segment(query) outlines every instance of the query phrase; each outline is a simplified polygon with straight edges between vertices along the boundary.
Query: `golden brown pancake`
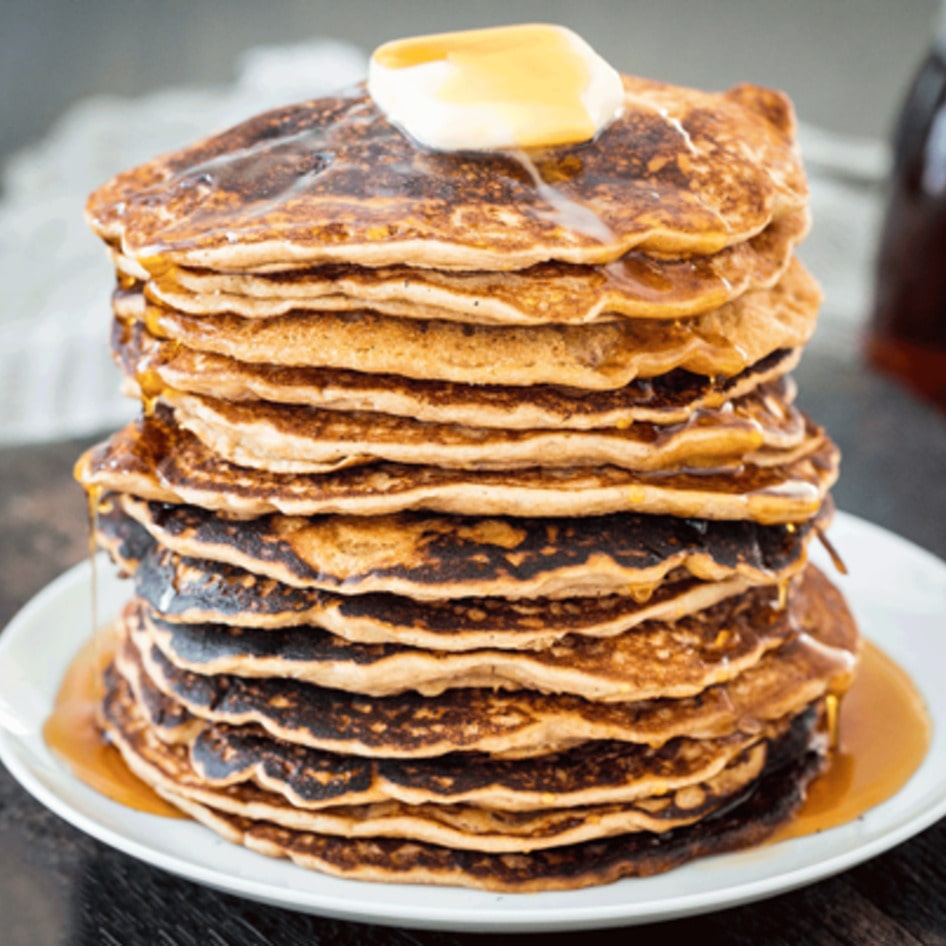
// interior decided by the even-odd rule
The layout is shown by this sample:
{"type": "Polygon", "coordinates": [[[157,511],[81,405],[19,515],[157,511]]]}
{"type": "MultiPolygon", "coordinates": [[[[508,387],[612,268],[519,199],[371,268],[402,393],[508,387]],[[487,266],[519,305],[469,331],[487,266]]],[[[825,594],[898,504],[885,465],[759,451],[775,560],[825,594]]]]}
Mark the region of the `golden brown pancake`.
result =
{"type": "Polygon", "coordinates": [[[788,404],[795,400],[795,384],[786,374],[797,365],[801,350],[781,349],[732,378],[711,379],[680,370],[654,379],[639,379],[613,392],[582,392],[544,385],[520,388],[418,380],[342,370],[249,364],[151,337],[141,322],[125,322],[113,320],[112,344],[114,356],[125,375],[125,388],[130,397],[141,398],[140,378],[154,398],[164,387],[233,401],[260,400],[281,404],[302,404],[327,410],[350,411],[375,411],[431,423],[453,423],[505,429],[570,429],[623,428],[635,422],[666,424],[686,422],[696,411],[721,408],[729,401],[759,390],[766,395],[773,391],[788,404]]]}
{"type": "Polygon", "coordinates": [[[332,368],[426,380],[517,386],[548,384],[600,391],[622,388],[637,378],[652,378],[679,368],[710,377],[736,375],[777,350],[804,346],[814,329],[821,292],[801,263],[794,259],[782,279],[771,289],[751,291],[718,309],[685,321],[629,320],[599,324],[501,327],[443,321],[396,318],[365,310],[350,312],[296,312],[267,319],[245,319],[234,315],[194,316],[144,302],[139,290],[119,290],[114,297],[115,313],[124,320],[144,320],[151,335],[174,340],[191,349],[223,355],[245,363],[332,368]]]}
{"type": "Polygon", "coordinates": [[[165,389],[160,400],[172,408],[177,425],[194,433],[210,450],[234,464],[277,473],[318,473],[362,463],[379,461],[471,471],[518,469],[611,466],[632,471],[670,473],[751,465],[774,466],[789,461],[806,440],[806,421],[799,411],[775,396],[753,393],[718,410],[704,410],[684,424],[666,426],[639,423],[620,428],[585,431],[514,431],[454,425],[434,425],[374,412],[337,412],[297,405],[274,405],[267,402],[232,402],[165,389]]]}
{"type": "Polygon", "coordinates": [[[621,317],[674,318],[693,316],[718,308],[748,290],[772,287],[787,267],[793,249],[808,230],[807,212],[795,212],[778,219],[751,240],[729,246],[714,255],[673,259],[655,258],[636,251],[602,267],[550,262],[511,272],[462,272],[402,266],[363,268],[348,265],[295,269],[262,274],[217,272],[168,266],[146,283],[145,294],[166,307],[194,315],[231,313],[251,319],[283,315],[294,309],[339,310],[369,308],[386,315],[502,325],[560,323],[584,324],[621,317]]]}
{"type": "MultiPolygon", "coordinates": [[[[666,854],[665,842],[672,852],[678,833],[667,830],[694,821],[712,825],[713,811],[728,797],[727,809],[765,788],[755,784],[753,792],[734,794],[748,779],[754,782],[762,773],[763,760],[767,777],[790,768],[793,763],[819,755],[811,736],[811,714],[802,715],[771,744],[759,743],[749,753],[738,756],[709,781],[684,787],[667,795],[638,799],[631,804],[500,813],[487,809],[423,804],[403,806],[395,802],[304,809],[284,801],[279,795],[245,782],[221,788],[210,787],[197,774],[186,748],[169,746],[156,739],[121,678],[111,674],[102,716],[110,735],[135,773],[191,813],[191,802],[248,825],[264,817],[272,819],[265,831],[279,822],[293,834],[318,830],[325,834],[355,839],[368,837],[411,838],[411,847],[434,848],[460,856],[463,849],[495,852],[520,851],[531,860],[530,851],[561,848],[560,857],[590,847],[581,837],[606,837],[619,831],[625,844],[632,843],[626,832],[655,829],[666,836],[658,846],[651,837],[647,846],[666,854]]],[[[771,798],[762,810],[772,816],[771,798]]]]}
{"type": "MultiPolygon", "coordinates": [[[[135,705],[135,712],[145,720],[155,738],[169,745],[195,745],[210,727],[207,722],[189,711],[184,705],[156,687],[145,673],[134,646],[128,638],[123,623],[119,621],[116,625],[116,643],[119,651],[124,651],[120,666],[114,661],[106,667],[103,676],[106,691],[116,686],[127,687],[135,705]]],[[[98,711],[101,718],[101,706],[98,711]]]]}
{"type": "Polygon", "coordinates": [[[513,270],[552,259],[578,263],[613,262],[632,249],[661,254],[709,254],[754,237],[774,219],[805,207],[807,190],[794,136],[794,119],[789,101],[781,93],[744,85],[718,95],[625,76],[625,111],[594,142],[533,153],[446,153],[423,150],[386,121],[363,90],[266,112],[214,137],[116,176],[88,199],[87,214],[93,230],[154,273],[166,263],[234,272],[298,263],[410,264],[442,269],[513,270]]]}
{"type": "Polygon", "coordinates": [[[192,435],[169,422],[168,415],[159,409],[154,416],[131,424],[82,456],[76,465],[76,476],[86,488],[130,493],[148,500],[176,503],[184,502],[244,518],[278,511],[290,515],[319,515],[331,513],[376,516],[417,509],[463,514],[526,516],[585,516],[631,511],[698,518],[747,519],[769,524],[806,521],[817,514],[838,474],[839,453],[818,428],[810,428],[795,460],[789,452],[783,466],[745,466],[738,471],[693,471],[676,474],[639,474],[611,467],[480,472],[384,463],[355,467],[327,474],[281,474],[248,469],[223,461],[192,435]]]}
{"type": "Polygon", "coordinates": [[[272,739],[260,731],[222,725],[204,727],[190,746],[190,763],[204,782],[221,787],[248,781],[279,794],[299,808],[319,808],[334,804],[351,804],[346,788],[356,785],[357,797],[392,798],[408,804],[473,804],[506,811],[530,811],[552,807],[562,809],[594,804],[613,804],[664,794],[710,779],[744,750],[782,728],[781,720],[761,734],[737,734],[717,740],[676,739],[659,748],[614,742],[590,742],[565,752],[519,760],[494,759],[488,756],[453,754],[424,760],[364,759],[324,752],[272,739]],[[341,783],[328,799],[325,785],[333,786],[338,776],[341,783]]]}
{"type": "Polygon", "coordinates": [[[741,802],[722,814],[660,837],[660,844],[651,833],[632,835],[530,853],[487,854],[480,852],[462,852],[435,845],[392,839],[344,839],[295,830],[224,813],[169,792],[161,792],[169,801],[228,840],[272,857],[288,858],[300,866],[351,879],[388,882],[454,885],[517,893],[573,889],[612,882],[623,877],[641,877],[671,869],[691,859],[758,844],[792,816],[804,798],[808,783],[824,769],[824,757],[811,751],[794,762],[765,775],[741,802]]]}
{"type": "Polygon", "coordinates": [[[729,760],[728,764],[707,780],[662,795],[645,797],[624,803],[512,812],[459,804],[405,804],[392,800],[365,804],[306,809],[290,804],[283,796],[246,782],[222,788],[206,785],[194,770],[185,747],[162,743],[147,726],[147,721],[137,709],[128,689],[119,679],[106,696],[103,714],[106,730],[132,770],[149,785],[231,814],[265,820],[296,830],[309,830],[350,838],[408,838],[458,849],[496,852],[540,850],[599,838],[647,831],[661,833],[696,822],[733,803],[762,772],[767,753],[765,742],[758,742],[729,760]]]}
{"type": "MultiPolygon", "coordinates": [[[[121,654],[122,673],[129,676],[126,666],[132,660],[140,662],[142,677],[197,719],[224,725],[257,727],[276,739],[338,754],[372,758],[425,759],[456,753],[487,753],[494,758],[528,760],[590,742],[617,741],[659,747],[676,738],[705,739],[727,738],[738,732],[758,733],[766,723],[801,712],[807,704],[850,683],[854,660],[851,651],[820,648],[809,639],[795,640],[732,682],[709,689],[697,697],[635,704],[590,702],[571,695],[547,695],[526,691],[505,692],[471,688],[453,690],[434,701],[409,693],[383,698],[371,698],[278,678],[206,677],[178,669],[153,645],[145,653],[121,654]]],[[[182,741],[177,735],[165,741],[182,741]]]]}
{"type": "Polygon", "coordinates": [[[795,813],[805,796],[808,783],[824,769],[824,757],[817,752],[809,752],[795,762],[765,775],[741,802],[716,818],[709,818],[656,839],[647,833],[528,853],[492,854],[456,851],[436,845],[392,839],[343,839],[285,828],[220,812],[167,791],[162,793],[172,803],[231,842],[269,856],[288,858],[300,866],[351,879],[388,882],[454,885],[517,893],[573,889],[612,882],[623,877],[639,877],[665,871],[692,859],[758,844],[795,813]]]}
{"type": "Polygon", "coordinates": [[[223,813],[169,792],[162,792],[168,800],[232,842],[270,856],[289,858],[300,866],[348,878],[373,881],[459,885],[496,891],[519,892],[571,889],[610,882],[622,877],[645,876],[669,869],[691,859],[759,843],[794,813],[804,798],[808,783],[825,768],[823,755],[815,749],[768,771],[728,811],[658,837],[645,833],[527,853],[494,854],[458,851],[437,845],[393,839],[340,839],[223,813]]]}
{"type": "MultiPolygon", "coordinates": [[[[123,663],[108,670],[122,678],[111,685],[127,685],[137,708],[155,737],[169,745],[187,745],[190,765],[203,783],[219,788],[249,782],[279,795],[298,808],[317,809],[340,805],[358,805],[394,799],[409,804],[473,804],[511,812],[627,802],[671,792],[713,777],[745,749],[783,734],[790,721],[778,720],[716,739],[675,738],[659,747],[622,742],[588,742],[567,751],[520,760],[500,759],[477,753],[454,753],[423,759],[369,758],[328,752],[272,738],[258,727],[208,723],[195,717],[153,685],[129,641],[123,663]],[[187,730],[178,723],[187,720],[187,730]]],[[[814,705],[804,710],[802,715],[819,715],[814,705]]]]}

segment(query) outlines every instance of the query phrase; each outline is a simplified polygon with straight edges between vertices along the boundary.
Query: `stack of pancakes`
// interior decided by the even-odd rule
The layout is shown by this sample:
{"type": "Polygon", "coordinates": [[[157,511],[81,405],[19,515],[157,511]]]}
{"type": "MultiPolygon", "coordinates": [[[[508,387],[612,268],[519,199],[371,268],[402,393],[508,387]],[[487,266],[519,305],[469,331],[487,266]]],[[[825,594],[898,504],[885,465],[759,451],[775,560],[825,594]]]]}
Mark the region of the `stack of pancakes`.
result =
{"type": "Polygon", "coordinates": [[[142,398],[141,418],[84,455],[76,469],[94,507],[97,540],[134,580],[135,595],[120,619],[102,723],[132,769],[173,803],[237,843],[347,878],[458,884],[513,891],[577,887],[666,869],[691,857],[757,842],[790,816],[827,758],[827,718],[853,677],[858,635],[839,592],[805,560],[809,541],[828,525],[839,454],[824,432],[796,409],[790,372],[814,327],[820,294],[793,252],[807,228],[806,187],[785,98],[748,85],[712,95],[626,77],[626,111],[593,142],[539,152],[439,153],[423,149],[387,122],[362,90],[270,112],[194,146],[118,176],[90,197],[89,217],[117,264],[113,345],[130,393],[142,398]]]}

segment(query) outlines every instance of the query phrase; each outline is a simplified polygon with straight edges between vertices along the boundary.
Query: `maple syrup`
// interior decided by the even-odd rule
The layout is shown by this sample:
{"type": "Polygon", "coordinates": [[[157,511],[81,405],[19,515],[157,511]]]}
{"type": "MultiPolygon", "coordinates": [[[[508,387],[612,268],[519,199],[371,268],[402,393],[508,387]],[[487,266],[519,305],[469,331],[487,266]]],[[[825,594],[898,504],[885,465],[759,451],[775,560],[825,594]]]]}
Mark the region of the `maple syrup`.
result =
{"type": "Polygon", "coordinates": [[[931,723],[921,698],[907,673],[877,646],[865,640],[855,682],[840,704],[829,768],[809,786],[806,800],[793,820],[778,831],[772,841],[809,835],[848,823],[897,793],[919,767],[928,750],[931,734],[931,723]]]}
{"type": "Polygon", "coordinates": [[[43,737],[49,748],[69,766],[76,778],[108,798],[135,810],[167,817],[184,817],[179,811],[164,800],[129,770],[117,749],[107,741],[98,723],[98,710],[104,695],[103,670],[114,654],[114,632],[110,626],[93,635],[77,653],[66,672],[57,694],[52,712],[43,725],[43,737]]]}
{"type": "Polygon", "coordinates": [[[89,485],[84,487],[86,491],[88,522],[89,528],[87,549],[89,560],[91,579],[90,593],[91,597],[91,628],[99,627],[98,612],[98,586],[96,562],[96,555],[98,546],[97,533],[97,524],[98,510],[103,491],[101,487],[96,485],[89,485]]]}

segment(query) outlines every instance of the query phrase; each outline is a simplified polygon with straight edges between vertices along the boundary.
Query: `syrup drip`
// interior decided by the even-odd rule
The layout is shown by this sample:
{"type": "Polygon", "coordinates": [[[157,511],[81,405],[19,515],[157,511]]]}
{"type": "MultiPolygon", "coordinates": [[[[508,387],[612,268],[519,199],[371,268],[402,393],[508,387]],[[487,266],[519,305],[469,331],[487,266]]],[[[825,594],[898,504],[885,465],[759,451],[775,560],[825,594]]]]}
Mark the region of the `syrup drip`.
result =
{"type": "Polygon", "coordinates": [[[829,747],[833,752],[839,748],[840,740],[840,715],[841,697],[833,693],[828,693],[825,698],[825,723],[829,738],[829,747]]]}
{"type": "Polygon", "coordinates": [[[127,768],[118,750],[107,741],[97,721],[98,709],[104,694],[102,671],[114,654],[115,636],[110,626],[92,636],[80,650],[70,665],[57,694],[53,710],[43,726],[43,737],[50,749],[68,765],[78,779],[108,798],[135,810],[168,817],[183,817],[179,811],[166,802],[127,768]]]}
{"type": "Polygon", "coordinates": [[[158,402],[167,389],[159,372],[151,368],[141,365],[135,373],[135,379],[139,389],[143,412],[145,417],[153,416],[158,402]]]}
{"type": "MultiPolygon", "coordinates": [[[[168,817],[181,817],[180,813],[161,798],[127,768],[117,749],[108,743],[98,723],[98,713],[104,693],[102,673],[114,655],[115,635],[112,626],[92,634],[70,663],[57,694],[52,712],[45,722],[42,731],[44,740],[51,750],[67,764],[79,780],[111,799],[133,809],[168,817]]],[[[86,485],[89,526],[88,550],[91,570],[91,628],[98,627],[98,588],[96,562],[96,527],[103,489],[96,485],[86,485]]]]}
{"type": "Polygon", "coordinates": [[[145,326],[149,334],[153,337],[160,340],[168,340],[169,336],[162,325],[160,311],[152,306],[148,306],[146,310],[144,320],[145,326]]]}
{"type": "Polygon", "coordinates": [[[96,563],[97,543],[97,520],[99,505],[103,491],[101,486],[94,485],[86,486],[87,494],[87,504],[89,528],[88,544],[87,549],[89,558],[91,577],[91,628],[99,627],[98,612],[98,588],[96,563]]]}
{"type": "Polygon", "coordinates": [[[546,215],[554,224],[565,230],[572,230],[584,234],[605,244],[612,242],[616,235],[594,209],[587,205],[570,199],[563,191],[546,182],[536,164],[527,152],[520,150],[504,152],[525,169],[534,185],[536,193],[552,208],[546,215]]]}
{"type": "MultiPolygon", "coordinates": [[[[891,658],[870,642],[865,642],[854,684],[841,701],[834,697],[838,723],[834,727],[836,745],[832,749],[829,769],[811,784],[806,800],[794,820],[778,831],[772,840],[805,836],[848,823],[889,798],[902,788],[920,765],[929,747],[932,726],[922,700],[909,677],[891,658]]],[[[828,727],[831,735],[831,701],[828,697],[828,727]]]]}
{"type": "Polygon", "coordinates": [[[677,260],[671,264],[665,261],[659,262],[645,254],[631,251],[616,261],[600,265],[599,270],[605,278],[606,286],[616,292],[639,299],[669,304],[678,299],[685,299],[688,292],[701,292],[705,294],[707,310],[723,304],[728,298],[732,288],[729,282],[716,269],[712,257],[697,257],[690,260],[677,260]]]}
{"type": "Polygon", "coordinates": [[[840,574],[847,575],[848,571],[846,566],[839,554],[831,542],[830,542],[822,529],[816,526],[815,531],[820,542],[827,552],[831,559],[834,566],[840,574]]]}

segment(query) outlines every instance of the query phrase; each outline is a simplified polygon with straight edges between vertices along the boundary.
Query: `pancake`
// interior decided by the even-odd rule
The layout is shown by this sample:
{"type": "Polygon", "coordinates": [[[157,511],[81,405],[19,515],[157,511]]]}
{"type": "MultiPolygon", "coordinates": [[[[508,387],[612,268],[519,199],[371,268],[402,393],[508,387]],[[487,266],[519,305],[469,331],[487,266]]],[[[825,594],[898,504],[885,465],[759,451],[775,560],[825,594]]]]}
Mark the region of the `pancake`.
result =
{"type": "Polygon", "coordinates": [[[808,230],[807,212],[794,212],[776,220],[752,239],[730,246],[713,255],[673,259],[650,257],[634,251],[605,266],[596,267],[546,262],[515,272],[463,272],[396,266],[369,269],[347,265],[288,270],[263,274],[225,273],[168,266],[146,283],[146,296],[172,309],[194,315],[233,314],[252,319],[286,314],[294,309],[343,310],[370,308],[379,313],[409,318],[442,319],[496,325],[579,324],[613,320],[621,316],[652,318],[679,318],[701,314],[719,307],[750,290],[772,287],[787,267],[793,249],[808,230]]]}
{"type": "Polygon", "coordinates": [[[166,263],[223,270],[250,270],[296,263],[353,263],[364,266],[396,264],[466,270],[513,270],[551,259],[577,263],[609,263],[633,249],[659,254],[710,254],[753,237],[776,218],[803,208],[808,194],[794,135],[794,118],[789,100],[779,93],[743,84],[722,94],[706,93],[625,76],[625,110],[590,146],[562,146],[528,156],[523,152],[443,153],[420,149],[383,117],[363,89],[267,112],[211,138],[118,175],[90,196],[86,213],[93,230],[154,273],[166,263]]]}
{"type": "MultiPolygon", "coordinates": [[[[203,782],[219,787],[251,782],[279,794],[297,808],[316,809],[377,793],[412,804],[447,804],[468,803],[508,811],[529,811],[631,801],[690,787],[715,776],[745,750],[784,732],[787,723],[780,721],[761,734],[738,734],[719,740],[676,739],[658,749],[619,743],[587,743],[565,752],[522,760],[502,760],[486,756],[453,754],[419,761],[390,759],[364,760],[318,751],[268,738],[258,731],[224,726],[206,727],[190,747],[190,763],[203,782]],[[361,766],[355,783],[345,780],[351,766],[361,766]],[[336,792],[339,773],[343,788],[336,792]]],[[[814,707],[803,714],[817,719],[814,707]]]]}
{"type": "Polygon", "coordinates": [[[540,651],[487,650],[458,652],[429,651],[393,644],[357,644],[310,626],[280,630],[166,622],[146,608],[134,608],[124,617],[131,630],[156,645],[175,666],[203,674],[233,674],[245,677],[284,677],[371,696],[386,696],[411,690],[432,697],[461,686],[576,694],[592,701],[621,702],[688,696],[730,679],[756,663],[766,652],[781,645],[795,630],[797,599],[806,593],[789,591],[781,608],[777,589],[767,585],[670,624],[648,621],[630,632],[601,639],[584,636],[568,636],[540,651]]]}
{"type": "Polygon", "coordinates": [[[541,649],[568,635],[611,637],[649,620],[673,621],[748,590],[751,586],[745,579],[711,582],[687,579],[665,581],[642,601],[631,595],[534,601],[475,598],[425,602],[384,594],[345,596],[313,589],[293,588],[228,565],[177,556],[151,542],[151,547],[138,560],[122,562],[127,572],[134,574],[135,592],[162,620],[174,623],[210,624],[275,629],[313,625],[354,643],[402,645],[454,652],[496,647],[505,650],[541,649]]]}
{"type": "MultiPolygon", "coordinates": [[[[659,747],[618,742],[588,742],[566,751],[519,760],[499,759],[476,753],[454,753],[423,759],[366,758],[319,750],[269,737],[260,727],[210,724],[198,719],[155,687],[137,659],[132,645],[127,640],[123,646],[129,649],[120,668],[111,668],[129,689],[136,710],[156,738],[170,745],[187,744],[190,765],[203,784],[220,788],[247,782],[279,795],[298,808],[317,809],[340,805],[358,805],[394,799],[407,804],[468,804],[508,811],[530,811],[627,802],[675,791],[714,777],[744,750],[783,734],[787,724],[783,719],[716,739],[675,738],[659,747]]],[[[820,712],[810,706],[802,714],[816,720],[820,712]]]]}
{"type": "Polygon", "coordinates": [[[755,584],[772,584],[795,572],[805,560],[807,542],[816,524],[813,520],[796,526],[762,526],[751,522],[687,520],[627,513],[571,519],[507,519],[411,514],[370,518],[334,516],[306,518],[275,514],[249,520],[226,519],[193,506],[147,502],[128,495],[110,495],[104,499],[98,516],[127,515],[146,529],[161,545],[179,554],[233,565],[289,585],[352,594],[387,592],[424,600],[486,596],[517,598],[555,598],[651,591],[676,569],[708,582],[742,576],[755,584]]]}
{"type": "Polygon", "coordinates": [[[371,698],[278,678],[206,677],[176,668],[154,645],[138,655],[144,676],[155,688],[197,718],[214,723],[262,728],[271,738],[338,754],[375,758],[422,759],[454,753],[486,753],[500,759],[526,759],[563,751],[587,742],[616,741],[659,747],[676,738],[705,739],[727,738],[738,732],[760,732],[766,723],[795,714],[836,686],[846,687],[852,674],[855,656],[845,649],[822,649],[808,639],[792,642],[730,683],[708,689],[696,697],[640,703],[595,703],[570,695],[547,695],[526,691],[505,692],[473,688],[451,690],[435,701],[410,693],[383,698],[371,698]]]}
{"type": "MultiPolygon", "coordinates": [[[[104,670],[105,693],[117,686],[125,687],[135,704],[134,712],[144,720],[155,738],[169,745],[193,745],[208,729],[207,722],[191,713],[187,708],[157,688],[144,673],[136,652],[127,637],[124,627],[124,622],[120,620],[121,628],[116,628],[117,648],[126,650],[122,674],[113,661],[104,670]]],[[[103,707],[98,708],[99,724],[103,707]]]]}
{"type": "Polygon", "coordinates": [[[457,752],[489,753],[498,757],[523,758],[565,750],[588,741],[619,741],[658,747],[675,738],[712,739],[760,731],[766,723],[797,714],[829,692],[842,694],[852,681],[859,645],[856,627],[840,593],[818,572],[812,569],[797,614],[798,634],[728,683],[710,687],[693,697],[629,703],[595,703],[572,695],[470,688],[449,690],[433,701],[411,692],[382,698],[372,698],[287,679],[198,674],[175,667],[158,648],[136,633],[134,653],[121,648],[116,658],[123,675],[143,672],[155,687],[196,716],[213,723],[260,726],[269,736],[315,749],[373,758],[426,758],[457,752]],[[144,671],[127,671],[126,664],[139,661],[144,671]]]}
{"type": "MultiPolygon", "coordinates": [[[[753,585],[744,578],[705,582],[672,572],[656,587],[629,588],[625,594],[589,598],[518,600],[485,597],[420,601],[388,594],[339,595],[317,589],[292,587],[227,564],[177,556],[161,546],[134,520],[112,507],[98,516],[98,541],[125,575],[134,575],[136,592],[163,620],[175,623],[224,623],[236,627],[284,628],[312,622],[351,642],[400,644],[449,651],[462,651],[488,647],[516,650],[542,648],[570,634],[598,637],[612,637],[648,620],[672,621],[748,590],[753,585]]],[[[779,582],[781,586],[805,565],[804,556],[799,556],[795,564],[784,569],[779,582]]]]}
{"type": "MultiPolygon", "coordinates": [[[[143,718],[154,737],[170,746],[184,745],[188,747],[198,744],[203,734],[211,728],[211,724],[194,713],[167,692],[156,686],[145,671],[138,651],[128,636],[124,620],[118,620],[116,624],[116,646],[112,662],[103,670],[105,692],[118,685],[128,688],[135,705],[135,712],[143,718]]],[[[376,792],[367,798],[355,793],[350,800],[354,803],[381,798],[376,792]]],[[[343,778],[342,772],[350,771],[339,766],[337,778],[343,778]]],[[[100,706],[98,723],[102,723],[100,706]]]]}
{"type": "Polygon", "coordinates": [[[638,474],[612,467],[502,471],[469,471],[386,463],[356,466],[327,474],[284,474],[244,468],[221,459],[192,435],[173,424],[160,406],[153,416],[132,423],[105,442],[87,451],[76,464],[76,477],[89,490],[128,492],[144,499],[172,503],[188,502],[208,510],[245,518],[276,512],[297,516],[340,514],[377,517],[417,509],[470,515],[549,516],[581,517],[634,510],[649,514],[721,519],[747,519],[766,524],[802,522],[817,514],[838,474],[839,453],[823,432],[809,424],[804,442],[783,457],[784,466],[745,465],[737,471],[638,474]]]}
{"type": "Polygon", "coordinates": [[[151,397],[167,388],[234,401],[267,401],[279,404],[300,404],[336,411],[373,411],[435,424],[453,423],[510,430],[623,428],[635,422],[669,424],[686,422],[696,411],[721,408],[729,401],[759,389],[792,404],[795,394],[794,383],[784,375],[798,364],[800,350],[779,350],[730,379],[710,379],[680,370],[649,380],[638,380],[612,392],[574,392],[546,385],[513,389],[492,385],[468,385],[367,374],[343,370],[250,364],[151,337],[141,322],[129,322],[113,321],[112,345],[114,355],[125,375],[126,391],[134,398],[144,397],[138,379],[145,383],[151,397]]]}
{"type": "Polygon", "coordinates": [[[117,508],[112,501],[102,501],[100,492],[94,488],[87,497],[94,521],[91,525],[91,539],[94,547],[105,551],[122,578],[135,575],[141,563],[155,548],[155,540],[140,524],[117,508]]]}
{"type": "Polygon", "coordinates": [[[670,869],[692,859],[758,844],[795,813],[805,796],[807,785],[824,767],[824,757],[818,752],[809,752],[792,764],[764,775],[740,803],[716,816],[656,838],[646,833],[522,854],[490,854],[458,851],[435,845],[392,839],[343,839],[285,828],[220,812],[167,791],[161,793],[172,803],[231,842],[269,856],[288,858],[299,866],[350,879],[388,882],[457,885],[502,892],[530,892],[575,889],[633,876],[646,876],[670,869]]]}
{"type": "Polygon", "coordinates": [[[267,319],[246,319],[233,315],[191,316],[144,301],[137,290],[118,290],[112,303],[119,318],[144,320],[151,335],[176,341],[191,349],[230,357],[242,362],[286,366],[325,367],[427,380],[517,386],[552,384],[597,391],[621,388],[637,378],[652,378],[679,368],[708,377],[736,375],[779,349],[802,347],[813,333],[821,297],[817,285],[798,260],[793,260],[782,279],[772,289],[749,292],[716,310],[685,321],[632,320],[588,325],[544,325],[529,327],[501,327],[389,317],[365,309],[352,312],[296,312],[267,319]]]}
{"type": "Polygon", "coordinates": [[[521,760],[505,760],[472,754],[453,754],[419,761],[389,759],[367,760],[324,752],[272,739],[258,730],[217,725],[204,728],[190,747],[190,764],[204,783],[219,787],[249,782],[279,794],[296,807],[310,809],[349,803],[349,796],[393,798],[408,804],[473,804],[506,811],[529,811],[552,807],[564,809],[594,804],[615,804],[672,792],[712,778],[741,753],[764,738],[758,734],[739,734],[716,740],[675,739],[660,748],[613,742],[591,742],[561,753],[521,760]],[[356,792],[334,790],[337,773],[342,772],[342,784],[351,767],[360,767],[356,792]]]}
{"type": "Polygon", "coordinates": [[[661,833],[699,820],[731,804],[763,770],[767,747],[761,742],[744,751],[710,779],[661,796],[652,796],[621,804],[512,812],[462,805],[425,804],[407,805],[394,801],[316,809],[299,809],[281,796],[244,782],[223,789],[207,786],[194,771],[185,748],[166,745],[156,738],[138,712],[128,690],[119,683],[106,696],[103,709],[106,730],[132,770],[148,784],[231,814],[266,820],[296,830],[309,830],[350,838],[377,837],[405,838],[462,849],[498,852],[537,850],[617,835],[645,831],[661,833]]]}
{"type": "Polygon", "coordinates": [[[177,425],[194,433],[210,450],[232,463],[278,473],[316,473],[343,465],[379,461],[474,471],[516,469],[540,466],[556,468],[607,465],[638,472],[673,472],[751,463],[758,466],[779,464],[783,451],[791,451],[805,443],[806,423],[800,412],[775,397],[751,394],[717,411],[704,410],[682,425],[663,426],[639,423],[620,429],[588,431],[501,431],[496,429],[428,424],[374,412],[323,411],[299,405],[273,405],[266,402],[232,402],[165,389],[160,399],[172,408],[177,425]]]}

